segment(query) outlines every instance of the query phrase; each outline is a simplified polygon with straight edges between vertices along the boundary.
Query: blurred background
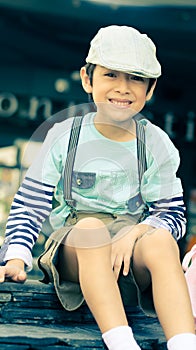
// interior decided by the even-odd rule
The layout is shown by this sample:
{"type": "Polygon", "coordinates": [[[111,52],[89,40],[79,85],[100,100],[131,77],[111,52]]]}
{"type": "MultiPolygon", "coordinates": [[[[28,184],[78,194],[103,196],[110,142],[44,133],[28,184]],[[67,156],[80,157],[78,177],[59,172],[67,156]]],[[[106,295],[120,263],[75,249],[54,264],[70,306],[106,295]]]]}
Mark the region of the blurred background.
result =
{"type": "MultiPolygon", "coordinates": [[[[178,173],[183,182],[188,222],[187,236],[181,243],[182,256],[196,241],[196,154],[195,150],[196,138],[196,0],[112,0],[4,0],[0,0],[0,246],[3,241],[5,226],[13,196],[17,190],[21,180],[21,168],[25,170],[30,164],[36,151],[39,147],[42,140],[39,136],[34,140],[31,136],[52,114],[69,107],[87,102],[87,96],[82,90],[79,75],[80,66],[84,65],[90,41],[100,27],[113,24],[134,26],[140,31],[148,34],[156,44],[158,57],[161,63],[163,74],[159,81],[154,97],[144,110],[146,117],[165,130],[179,150],[181,157],[181,165],[178,173]],[[32,149],[29,157],[23,157],[30,138],[30,145],[32,149]]],[[[34,261],[44,246],[45,237],[42,233],[34,249],[34,261]]],[[[37,272],[33,270],[31,274],[32,279],[37,272]]]]}

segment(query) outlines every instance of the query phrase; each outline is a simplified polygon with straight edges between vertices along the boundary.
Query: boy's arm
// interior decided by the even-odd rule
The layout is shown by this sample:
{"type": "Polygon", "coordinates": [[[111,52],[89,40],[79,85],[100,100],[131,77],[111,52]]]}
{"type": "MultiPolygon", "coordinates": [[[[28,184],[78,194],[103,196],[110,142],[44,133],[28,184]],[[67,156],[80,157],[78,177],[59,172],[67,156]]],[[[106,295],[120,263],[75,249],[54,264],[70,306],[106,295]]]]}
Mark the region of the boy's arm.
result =
{"type": "Polygon", "coordinates": [[[27,269],[31,269],[32,263],[32,256],[31,252],[41,229],[43,222],[50,213],[52,209],[52,201],[54,190],[54,186],[53,186],[36,181],[27,177],[24,180],[20,188],[16,194],[11,207],[10,214],[7,222],[6,233],[3,247],[1,248],[0,253],[4,255],[0,257],[4,264],[9,260],[11,265],[15,259],[20,260],[27,266],[27,269]]]}
{"type": "Polygon", "coordinates": [[[170,231],[176,240],[181,239],[184,235],[186,231],[186,226],[185,209],[182,192],[174,197],[167,198],[156,201],[152,203],[149,208],[149,216],[145,220],[140,223],[145,224],[152,226],[156,228],[164,228],[170,231]]]}

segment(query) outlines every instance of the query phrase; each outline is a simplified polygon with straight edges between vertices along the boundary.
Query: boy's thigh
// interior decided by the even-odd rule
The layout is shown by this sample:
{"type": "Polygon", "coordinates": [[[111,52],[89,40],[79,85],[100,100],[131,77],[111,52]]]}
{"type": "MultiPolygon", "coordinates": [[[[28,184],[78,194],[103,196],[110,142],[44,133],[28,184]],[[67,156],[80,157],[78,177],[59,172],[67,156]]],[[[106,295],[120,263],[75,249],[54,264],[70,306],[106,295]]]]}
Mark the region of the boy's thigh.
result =
{"type": "MultiPolygon", "coordinates": [[[[166,257],[169,259],[172,258],[176,259],[179,255],[179,249],[178,245],[176,241],[172,235],[168,230],[161,228],[151,228],[141,235],[138,239],[135,246],[135,260],[137,255],[139,257],[139,261],[145,266],[148,261],[157,262],[161,261],[161,258],[166,257]]],[[[166,263],[168,261],[162,260],[166,263]]]]}
{"type": "Polygon", "coordinates": [[[111,222],[111,217],[105,215],[102,219],[102,214],[94,216],[84,215],[79,215],[76,223],[62,241],[58,253],[58,261],[56,266],[60,276],[60,279],[66,281],[66,280],[77,283],[79,282],[78,253],[79,250],[85,251],[93,249],[102,247],[111,244],[111,238],[109,232],[107,228],[107,224],[111,222]]]}
{"type": "Polygon", "coordinates": [[[166,265],[172,261],[177,261],[179,257],[179,249],[177,244],[175,240],[170,232],[164,229],[160,228],[152,228],[141,235],[137,240],[135,244],[133,255],[133,270],[135,278],[141,290],[145,290],[151,282],[151,278],[152,270],[159,266],[159,264],[163,263],[166,265]]]}

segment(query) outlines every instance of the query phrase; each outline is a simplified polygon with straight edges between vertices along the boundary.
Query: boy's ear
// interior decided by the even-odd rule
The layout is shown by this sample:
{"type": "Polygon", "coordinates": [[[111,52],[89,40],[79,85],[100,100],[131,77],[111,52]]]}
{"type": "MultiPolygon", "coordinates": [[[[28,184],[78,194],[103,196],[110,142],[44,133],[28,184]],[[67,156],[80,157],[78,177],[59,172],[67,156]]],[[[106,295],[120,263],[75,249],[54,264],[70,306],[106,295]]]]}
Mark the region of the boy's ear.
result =
{"type": "Polygon", "coordinates": [[[155,80],[155,81],[148,92],[146,96],[146,101],[149,101],[152,97],[154,90],[156,86],[157,80],[155,80]]]}
{"type": "Polygon", "coordinates": [[[83,88],[84,89],[86,93],[92,93],[92,85],[91,85],[89,77],[86,72],[86,68],[84,67],[83,66],[80,70],[80,75],[83,88]]]}

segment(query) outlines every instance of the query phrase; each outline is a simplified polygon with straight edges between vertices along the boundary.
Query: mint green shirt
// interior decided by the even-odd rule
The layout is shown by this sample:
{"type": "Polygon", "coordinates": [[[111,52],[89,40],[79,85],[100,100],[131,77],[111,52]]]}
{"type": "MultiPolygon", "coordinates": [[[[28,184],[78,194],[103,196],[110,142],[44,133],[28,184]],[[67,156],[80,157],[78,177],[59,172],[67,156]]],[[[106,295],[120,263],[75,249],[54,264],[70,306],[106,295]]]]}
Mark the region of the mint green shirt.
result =
{"type": "MultiPolygon", "coordinates": [[[[106,138],[97,131],[94,125],[94,121],[95,113],[90,113],[84,116],[81,131],[74,166],[72,189],[72,197],[77,201],[77,211],[98,212],[107,212],[115,214],[126,214],[124,213],[138,214],[142,213],[144,206],[143,202],[138,201],[139,186],[137,152],[137,143],[136,139],[128,142],[118,142],[106,138]]],[[[179,153],[165,132],[144,118],[141,122],[146,126],[146,151],[147,169],[143,176],[141,184],[141,194],[144,202],[150,204],[155,201],[165,198],[174,196],[182,192],[181,180],[176,177],[176,172],[179,165],[179,153]]],[[[61,228],[70,212],[70,211],[64,199],[63,192],[63,177],[71,126],[72,122],[72,117],[60,123],[55,124],[50,130],[43,144],[39,155],[27,172],[27,176],[43,183],[55,186],[55,197],[59,204],[51,213],[50,222],[54,229],[61,228]]]]}

